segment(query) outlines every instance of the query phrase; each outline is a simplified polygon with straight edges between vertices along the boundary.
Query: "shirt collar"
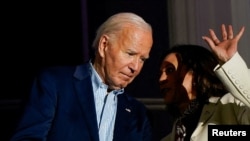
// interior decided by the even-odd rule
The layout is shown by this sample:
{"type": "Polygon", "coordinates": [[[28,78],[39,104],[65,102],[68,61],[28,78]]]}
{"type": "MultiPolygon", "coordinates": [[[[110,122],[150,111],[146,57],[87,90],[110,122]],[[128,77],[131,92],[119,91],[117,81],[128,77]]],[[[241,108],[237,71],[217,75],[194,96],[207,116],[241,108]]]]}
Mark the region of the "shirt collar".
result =
{"type": "MultiPolygon", "coordinates": [[[[108,85],[104,84],[102,81],[102,80],[99,75],[96,71],[91,62],[92,61],[89,61],[91,68],[90,66],[91,73],[91,77],[93,88],[93,90],[97,90],[99,87],[103,88],[108,89],[108,85]]],[[[112,93],[116,95],[123,94],[124,92],[124,88],[116,90],[113,90],[109,93],[113,92],[112,93]]]]}

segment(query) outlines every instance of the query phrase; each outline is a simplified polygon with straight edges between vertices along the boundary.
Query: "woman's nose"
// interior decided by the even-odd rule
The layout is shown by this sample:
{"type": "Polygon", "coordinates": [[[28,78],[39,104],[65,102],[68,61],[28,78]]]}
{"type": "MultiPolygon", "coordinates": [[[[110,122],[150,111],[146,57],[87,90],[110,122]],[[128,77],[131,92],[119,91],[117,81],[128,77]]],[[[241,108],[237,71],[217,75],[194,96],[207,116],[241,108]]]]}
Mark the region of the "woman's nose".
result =
{"type": "Polygon", "coordinates": [[[167,76],[166,73],[162,73],[164,72],[160,73],[159,81],[166,81],[167,80],[167,76]]]}

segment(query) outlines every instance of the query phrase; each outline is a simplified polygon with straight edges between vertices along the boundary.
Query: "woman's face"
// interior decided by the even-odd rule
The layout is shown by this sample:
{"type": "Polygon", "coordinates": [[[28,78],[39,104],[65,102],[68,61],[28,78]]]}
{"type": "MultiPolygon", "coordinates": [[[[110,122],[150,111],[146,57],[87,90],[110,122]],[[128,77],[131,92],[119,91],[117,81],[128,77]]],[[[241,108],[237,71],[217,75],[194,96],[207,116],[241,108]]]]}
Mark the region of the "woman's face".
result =
{"type": "Polygon", "coordinates": [[[166,104],[175,104],[179,105],[187,102],[191,99],[193,99],[192,84],[192,77],[193,79],[192,71],[188,71],[185,66],[186,65],[181,64],[180,59],[180,57],[175,53],[169,53],[164,59],[161,65],[160,70],[160,78],[159,78],[161,94],[163,93],[166,104]]]}

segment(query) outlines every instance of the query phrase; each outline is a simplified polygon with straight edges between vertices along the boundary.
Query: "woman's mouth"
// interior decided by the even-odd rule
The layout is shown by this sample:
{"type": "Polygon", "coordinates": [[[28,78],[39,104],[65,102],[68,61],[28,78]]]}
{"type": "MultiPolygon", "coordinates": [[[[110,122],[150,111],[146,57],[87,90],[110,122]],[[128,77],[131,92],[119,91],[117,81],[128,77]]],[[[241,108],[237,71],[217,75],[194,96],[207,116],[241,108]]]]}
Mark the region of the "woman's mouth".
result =
{"type": "Polygon", "coordinates": [[[170,91],[170,88],[163,88],[160,90],[161,94],[165,95],[166,94],[170,91]]]}

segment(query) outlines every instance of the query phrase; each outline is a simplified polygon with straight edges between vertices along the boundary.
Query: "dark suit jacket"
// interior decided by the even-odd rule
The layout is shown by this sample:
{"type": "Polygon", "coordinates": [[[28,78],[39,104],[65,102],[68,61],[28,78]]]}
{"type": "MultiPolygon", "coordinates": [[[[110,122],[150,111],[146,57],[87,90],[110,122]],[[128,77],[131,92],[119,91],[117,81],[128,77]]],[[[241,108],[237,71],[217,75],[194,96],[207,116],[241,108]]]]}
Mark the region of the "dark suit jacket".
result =
{"type": "MultiPolygon", "coordinates": [[[[90,76],[90,66],[88,63],[84,65],[63,67],[55,67],[44,70],[36,77],[33,84],[29,101],[15,133],[10,141],[24,140],[55,141],[99,141],[98,128],[97,124],[95,107],[93,93],[90,76]]],[[[115,124],[113,141],[151,141],[151,128],[149,123],[144,105],[140,103],[125,93],[118,96],[118,104],[115,124]],[[130,109],[130,113],[127,109],[130,109]]]]}

